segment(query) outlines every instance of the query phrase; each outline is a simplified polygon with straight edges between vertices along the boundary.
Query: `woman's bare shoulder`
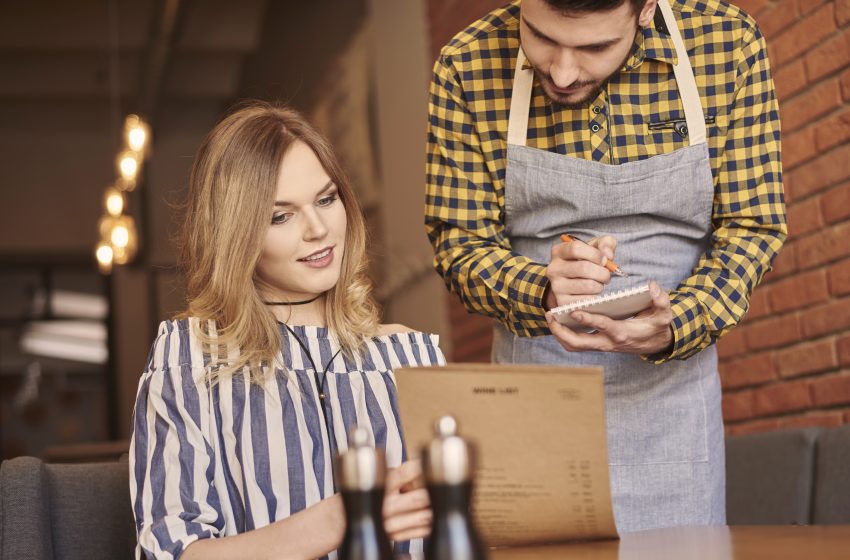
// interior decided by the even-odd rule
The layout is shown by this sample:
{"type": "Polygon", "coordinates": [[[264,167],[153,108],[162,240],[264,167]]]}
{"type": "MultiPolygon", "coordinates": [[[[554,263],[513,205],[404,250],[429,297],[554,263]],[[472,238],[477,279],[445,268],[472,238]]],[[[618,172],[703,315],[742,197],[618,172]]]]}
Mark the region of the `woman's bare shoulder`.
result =
{"type": "Polygon", "coordinates": [[[393,334],[415,332],[414,330],[404,325],[398,324],[382,324],[377,326],[375,336],[385,336],[393,334]]]}

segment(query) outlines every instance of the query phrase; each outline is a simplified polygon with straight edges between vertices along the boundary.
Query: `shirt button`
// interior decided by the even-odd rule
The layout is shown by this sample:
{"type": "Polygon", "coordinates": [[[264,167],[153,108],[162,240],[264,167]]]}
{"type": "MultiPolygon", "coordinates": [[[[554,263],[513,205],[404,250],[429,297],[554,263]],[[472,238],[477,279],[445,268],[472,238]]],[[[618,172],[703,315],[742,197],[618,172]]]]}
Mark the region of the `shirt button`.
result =
{"type": "Polygon", "coordinates": [[[601,108],[598,106],[593,106],[592,111],[594,114],[598,114],[601,112],[601,108]]]}
{"type": "Polygon", "coordinates": [[[594,123],[595,124],[592,124],[590,128],[592,132],[597,132],[600,130],[600,126],[598,124],[594,123]]]}

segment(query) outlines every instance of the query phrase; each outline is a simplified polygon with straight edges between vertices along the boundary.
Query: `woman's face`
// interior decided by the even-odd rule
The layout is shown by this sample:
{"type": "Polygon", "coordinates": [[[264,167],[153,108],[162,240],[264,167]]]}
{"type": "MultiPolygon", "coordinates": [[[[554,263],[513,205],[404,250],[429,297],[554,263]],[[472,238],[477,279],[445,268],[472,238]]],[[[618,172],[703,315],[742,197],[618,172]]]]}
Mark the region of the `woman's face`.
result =
{"type": "Polygon", "coordinates": [[[266,233],[262,253],[254,274],[261,283],[262,295],[267,301],[301,301],[310,299],[331,289],[338,282],[343,255],[347,222],[345,210],[336,186],[325,171],[313,150],[301,141],[296,141],[284,155],[279,173],[274,206],[269,215],[270,225],[266,233]]]}

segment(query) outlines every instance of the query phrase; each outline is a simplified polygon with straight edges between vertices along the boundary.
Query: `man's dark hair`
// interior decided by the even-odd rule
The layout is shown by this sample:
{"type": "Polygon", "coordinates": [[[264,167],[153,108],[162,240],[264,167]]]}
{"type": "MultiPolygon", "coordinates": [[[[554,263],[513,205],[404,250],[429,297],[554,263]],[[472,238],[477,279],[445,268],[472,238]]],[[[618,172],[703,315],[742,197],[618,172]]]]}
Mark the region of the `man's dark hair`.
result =
{"type": "Polygon", "coordinates": [[[566,15],[571,14],[605,11],[609,11],[620,7],[623,3],[628,1],[631,5],[635,14],[639,14],[647,0],[544,0],[550,7],[566,15]]]}

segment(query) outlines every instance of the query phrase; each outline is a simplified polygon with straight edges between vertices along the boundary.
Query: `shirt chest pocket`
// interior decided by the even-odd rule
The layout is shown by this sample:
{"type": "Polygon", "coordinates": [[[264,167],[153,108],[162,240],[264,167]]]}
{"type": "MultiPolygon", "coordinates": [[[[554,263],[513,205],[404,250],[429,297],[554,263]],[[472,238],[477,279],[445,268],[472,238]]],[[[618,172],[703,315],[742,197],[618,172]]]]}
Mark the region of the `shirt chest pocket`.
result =
{"type": "MultiPolygon", "coordinates": [[[[688,131],[687,122],[683,114],[678,112],[654,116],[647,124],[648,133],[658,142],[670,141],[671,139],[675,141],[684,141],[688,136],[688,131]]],[[[717,118],[713,115],[706,115],[705,122],[709,127],[715,124],[717,118]]]]}

